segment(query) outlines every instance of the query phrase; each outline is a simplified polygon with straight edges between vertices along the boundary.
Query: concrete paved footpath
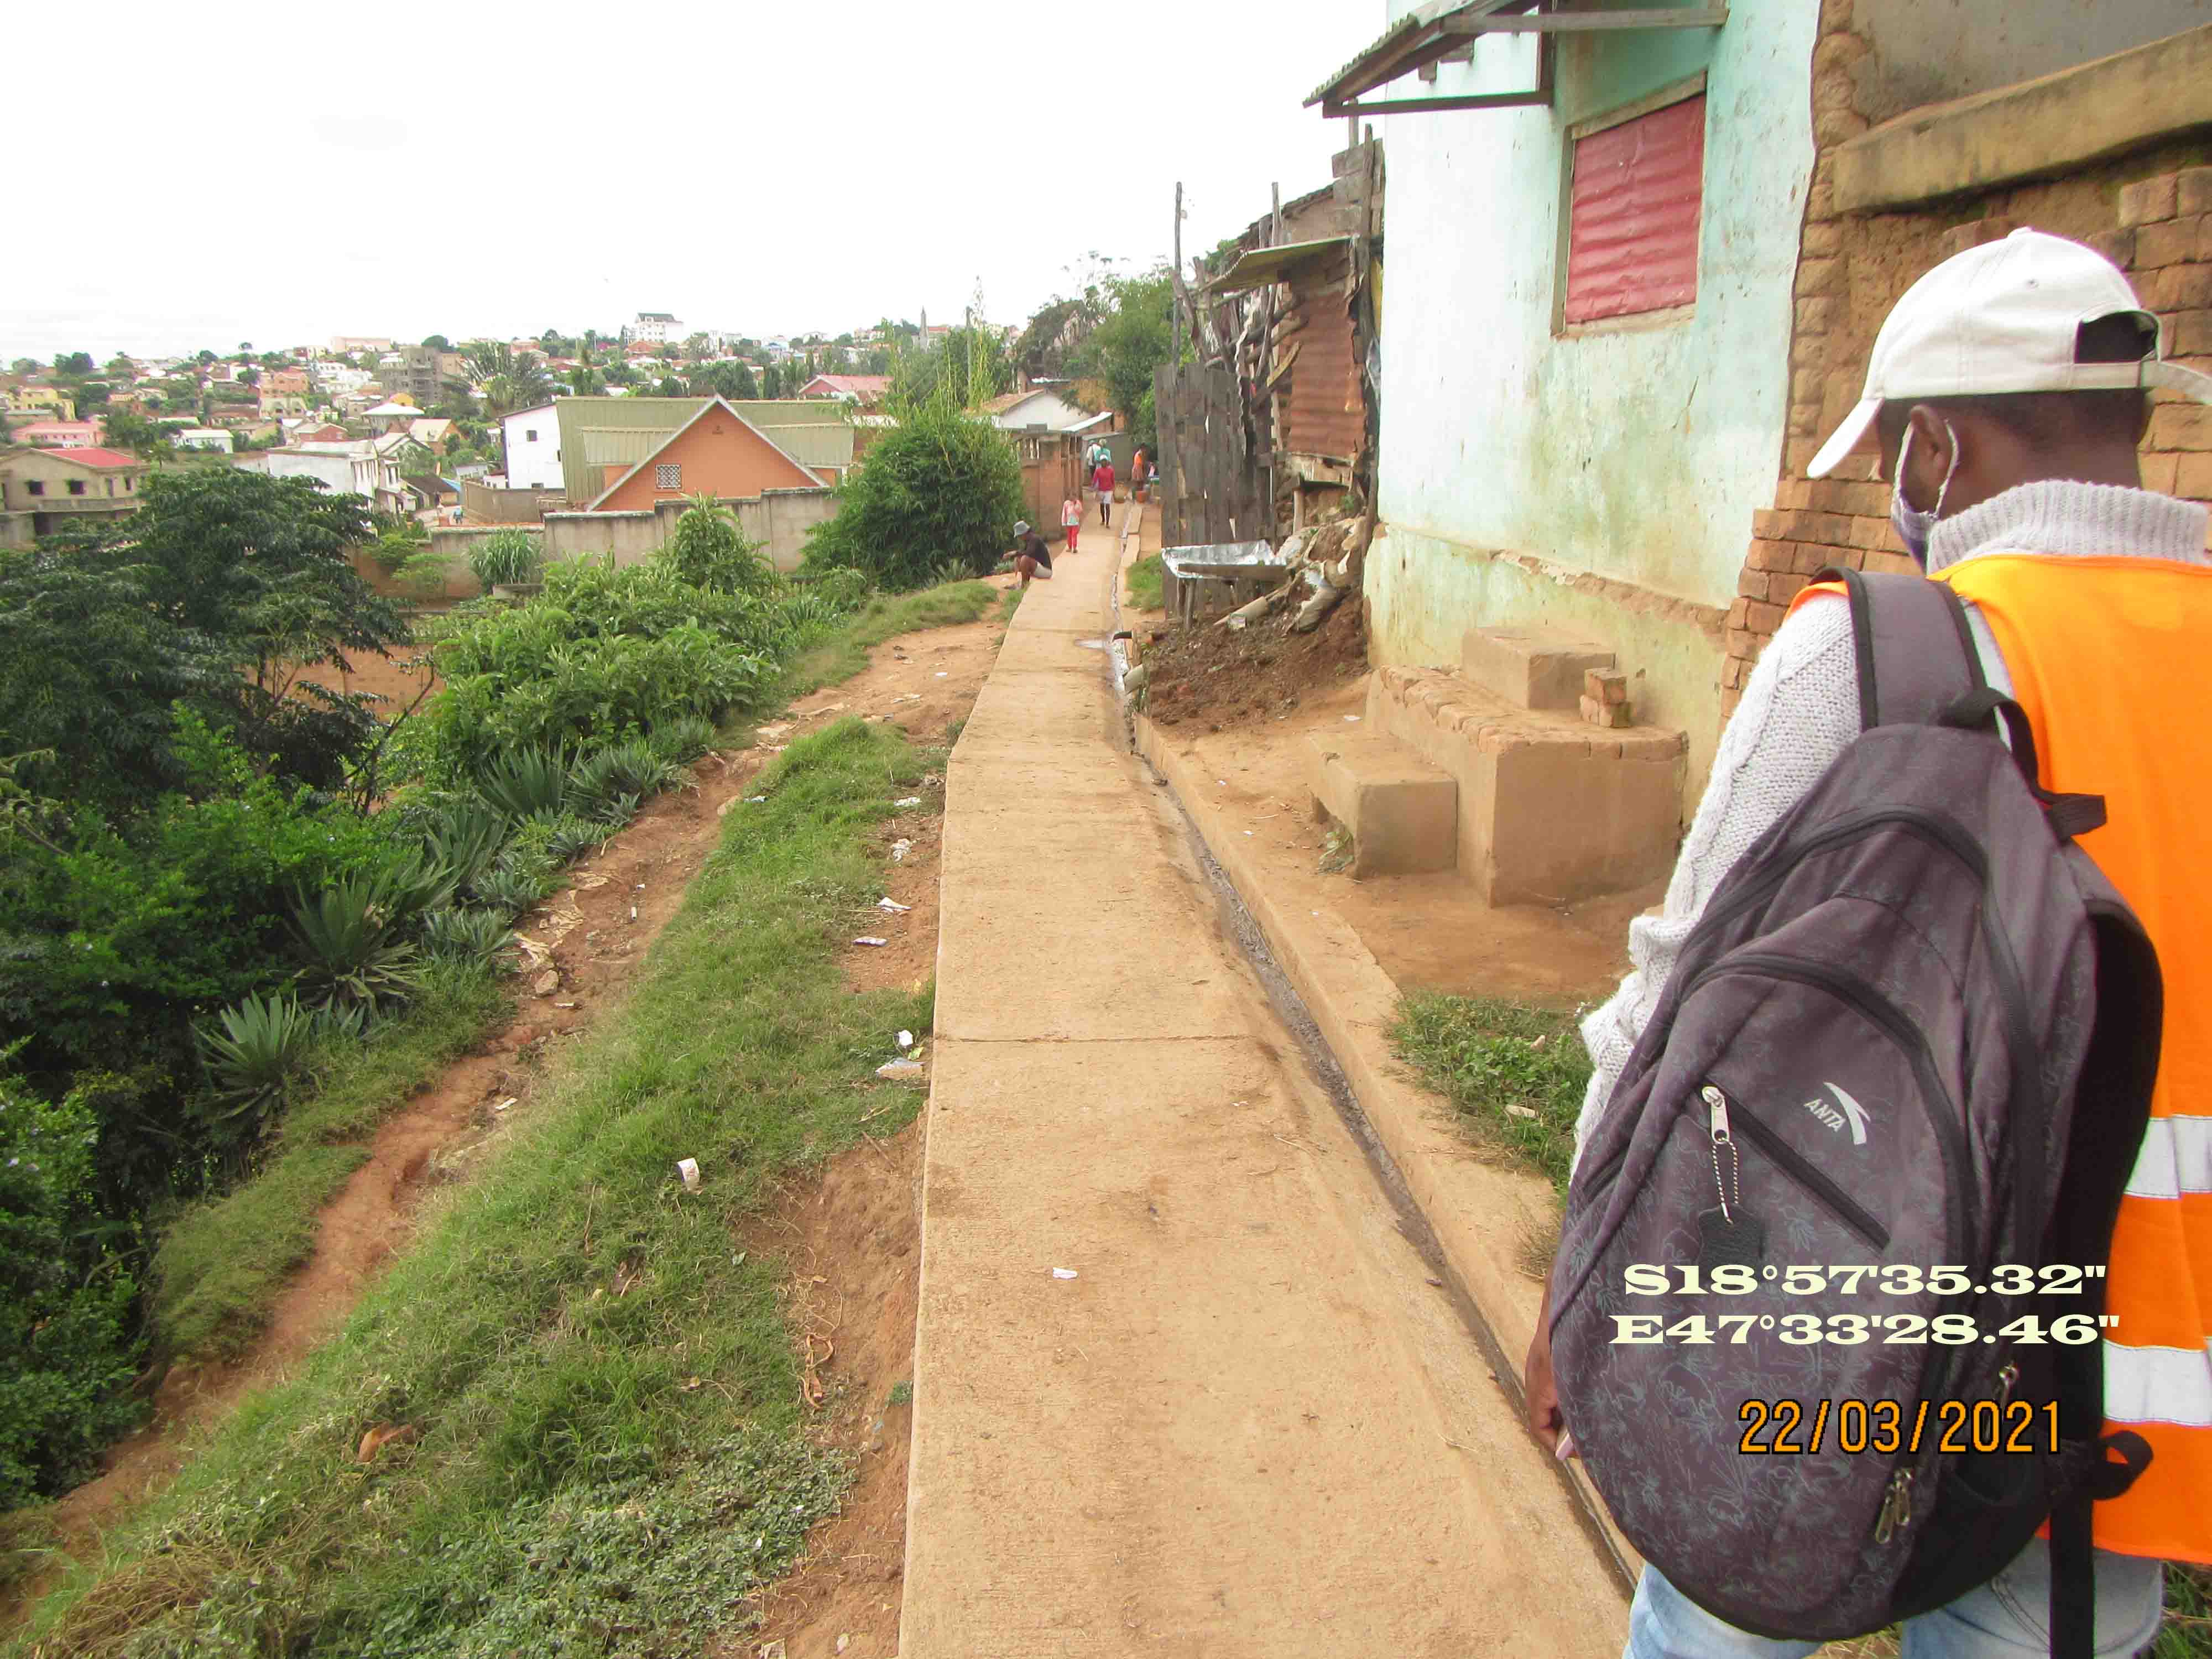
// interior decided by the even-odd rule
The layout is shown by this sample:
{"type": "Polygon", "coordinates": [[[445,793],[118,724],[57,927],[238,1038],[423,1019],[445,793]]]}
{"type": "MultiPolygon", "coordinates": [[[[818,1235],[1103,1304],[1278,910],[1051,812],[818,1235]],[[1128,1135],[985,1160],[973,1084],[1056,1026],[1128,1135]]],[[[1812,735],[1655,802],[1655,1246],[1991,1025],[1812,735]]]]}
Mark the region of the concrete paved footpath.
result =
{"type": "Polygon", "coordinates": [[[1618,1654],[1624,1601],[1541,1453],[1521,1433],[1479,1352],[1409,1243],[1362,1156],[1227,935],[1172,811],[1121,742],[1102,650],[1116,539],[1094,523],[1079,552],[1029,592],[952,758],[948,780],[902,1646],[903,1659],[1042,1659],[1045,1656],[1368,1656],[1618,1654]]]}

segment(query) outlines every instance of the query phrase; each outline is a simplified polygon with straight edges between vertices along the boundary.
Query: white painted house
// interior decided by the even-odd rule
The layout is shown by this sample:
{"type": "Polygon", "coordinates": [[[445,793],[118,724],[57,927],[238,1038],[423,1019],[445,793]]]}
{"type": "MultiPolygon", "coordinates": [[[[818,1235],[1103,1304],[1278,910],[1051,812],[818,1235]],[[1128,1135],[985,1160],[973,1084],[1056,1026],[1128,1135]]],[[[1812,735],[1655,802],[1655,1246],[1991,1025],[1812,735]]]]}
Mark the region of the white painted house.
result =
{"type": "Polygon", "coordinates": [[[501,419],[507,488],[562,489],[565,482],[561,462],[559,422],[555,406],[550,403],[533,409],[510,413],[501,419]]]}
{"type": "Polygon", "coordinates": [[[1100,418],[1091,411],[1077,406],[1053,387],[1036,387],[1026,392],[1005,394],[986,404],[996,426],[1011,430],[1025,430],[1041,426],[1054,433],[1086,428],[1100,418]]]}

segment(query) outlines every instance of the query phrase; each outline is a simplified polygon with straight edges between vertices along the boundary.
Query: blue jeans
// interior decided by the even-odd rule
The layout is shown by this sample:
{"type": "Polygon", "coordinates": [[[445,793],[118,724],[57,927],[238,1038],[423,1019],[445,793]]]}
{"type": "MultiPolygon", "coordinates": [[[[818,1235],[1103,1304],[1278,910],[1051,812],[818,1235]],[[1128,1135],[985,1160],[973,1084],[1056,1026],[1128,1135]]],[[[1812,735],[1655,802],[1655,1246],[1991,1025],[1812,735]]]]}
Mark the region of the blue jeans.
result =
{"type": "MultiPolygon", "coordinates": [[[[1911,1620],[1904,1625],[1903,1659],[2044,1659],[2048,1653],[2049,1555],[2046,1544],[2038,1539],[1993,1580],[1942,1608],[1911,1620]]],[[[1741,1631],[1696,1606],[1647,1565],[1634,1596],[1624,1659],[1802,1659],[1818,1651],[1820,1643],[1765,1638],[1741,1631]]],[[[2161,1616],[2164,1568],[2159,1561],[2098,1552],[2096,1557],[2096,1654],[2102,1659],[2137,1655],[2155,1640],[2161,1616]]]]}

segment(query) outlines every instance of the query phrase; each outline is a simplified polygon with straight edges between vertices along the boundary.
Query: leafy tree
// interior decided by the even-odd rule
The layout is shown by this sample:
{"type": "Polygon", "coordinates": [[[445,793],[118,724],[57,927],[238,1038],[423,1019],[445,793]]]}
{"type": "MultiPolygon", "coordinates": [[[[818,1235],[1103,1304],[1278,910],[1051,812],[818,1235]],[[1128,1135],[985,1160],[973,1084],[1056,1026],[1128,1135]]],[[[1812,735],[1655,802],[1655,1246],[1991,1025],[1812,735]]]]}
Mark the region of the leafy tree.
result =
{"type": "Polygon", "coordinates": [[[18,375],[29,375],[37,373],[42,366],[38,359],[28,357],[19,357],[11,361],[10,367],[11,372],[18,375]]]}
{"type": "Polygon", "coordinates": [[[128,384],[135,379],[135,370],[129,358],[119,354],[109,360],[102,370],[111,381],[119,381],[128,384]]]}
{"type": "Polygon", "coordinates": [[[434,333],[424,339],[421,343],[424,348],[441,352],[449,352],[453,349],[449,339],[445,335],[434,333]]]}
{"type": "Polygon", "coordinates": [[[240,341],[237,349],[237,360],[240,362],[246,361],[251,356],[252,349],[251,341],[240,341]]]}
{"type": "Polygon", "coordinates": [[[0,557],[0,754],[51,749],[57,793],[128,808],[177,781],[177,761],[169,742],[170,704],[184,699],[231,730],[268,767],[319,787],[333,783],[374,724],[365,699],[326,690],[307,676],[315,667],[349,668],[349,653],[383,649],[408,637],[404,619],[352,568],[348,551],[373,539],[369,512],[358,496],[331,495],[313,479],[278,479],[228,467],[153,474],[138,514],[34,552],[0,557]]]}
{"type": "Polygon", "coordinates": [[[100,1123],[83,1089],[58,1102],[43,1101],[13,1078],[0,1074],[0,1510],[15,1509],[38,1497],[54,1497],[94,1472],[100,1448],[143,1416],[128,1388],[135,1368],[130,1317],[137,1286],[102,1245],[105,1229],[95,1191],[94,1156],[100,1123]]]}
{"type": "Polygon", "coordinates": [[[606,383],[605,377],[599,369],[588,363],[581,363],[568,372],[568,380],[570,391],[576,396],[596,396],[603,393],[606,383]]]}
{"type": "Polygon", "coordinates": [[[764,370],[762,378],[763,397],[771,399],[781,398],[784,395],[782,370],[777,364],[771,362],[764,370]]]}
{"type": "Polygon", "coordinates": [[[477,342],[464,352],[465,377],[483,402],[487,414],[494,418],[544,403],[552,396],[553,384],[544,358],[533,352],[517,353],[504,342],[477,342]]]}
{"type": "Polygon", "coordinates": [[[689,395],[689,390],[683,380],[672,374],[662,377],[657,386],[657,395],[666,398],[680,398],[689,395]]]}
{"type": "Polygon", "coordinates": [[[57,356],[52,369],[56,376],[74,377],[88,376],[94,373],[94,361],[88,352],[78,351],[57,356]]]}
{"type": "Polygon", "coordinates": [[[1139,276],[1108,278],[1105,286],[1113,307],[1071,356],[1070,365],[1077,373],[1104,381],[1115,409],[1142,443],[1156,442],[1152,404],[1154,370],[1170,361],[1172,350],[1172,280],[1165,266],[1139,276]]]}
{"type": "Polygon", "coordinates": [[[866,461],[838,485],[836,516],[810,531],[805,557],[810,568],[856,568],[884,589],[906,589],[928,585],[949,561],[978,575],[989,571],[1009,545],[1023,507],[1020,462],[1008,434],[956,407],[947,392],[902,411],[899,426],[886,432],[869,448],[866,461]]]}
{"type": "Polygon", "coordinates": [[[115,410],[106,417],[106,439],[108,447],[123,448],[147,459],[167,452],[173,426],[162,424],[127,410],[115,410]]]}

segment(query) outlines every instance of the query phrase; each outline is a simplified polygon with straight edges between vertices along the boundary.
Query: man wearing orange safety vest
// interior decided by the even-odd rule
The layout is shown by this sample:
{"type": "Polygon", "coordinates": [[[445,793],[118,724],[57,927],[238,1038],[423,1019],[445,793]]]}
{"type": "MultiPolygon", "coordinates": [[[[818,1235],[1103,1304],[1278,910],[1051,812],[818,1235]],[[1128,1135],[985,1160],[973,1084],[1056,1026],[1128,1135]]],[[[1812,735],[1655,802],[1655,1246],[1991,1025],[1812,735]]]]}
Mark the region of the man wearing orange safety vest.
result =
{"type": "MultiPolygon", "coordinates": [[[[2140,1433],[2153,1447],[2152,1466],[2123,1498],[2095,1505],[2097,1653],[2134,1655],[2156,1638],[2165,1559],[2212,1563],[2212,721],[2194,696],[2212,626],[2206,508],[2142,490],[2137,457],[2154,386],[2212,402],[2212,380],[2162,360],[2159,327],[2116,267],[2082,245],[2026,229],[1948,260],[1919,279],[1890,313],[1875,345],[1863,398],[1808,469],[1822,477],[1860,449],[1877,446],[1900,539],[1928,572],[1965,599],[1989,684],[2018,701],[2031,719],[2049,790],[2102,794],[2109,817],[2079,842],[2130,902],[2157,947],[2166,985],[2160,1069],[2148,1128],[2110,1249],[2109,1310],[2119,1322],[2103,1346],[2108,1425],[2140,1433]]],[[[1577,1140],[1586,1139],[1708,898],[1740,856],[1816,781],[1861,731],[1851,624],[1843,597],[1808,589],[1760,658],[1724,736],[1660,915],[1631,927],[1632,975],[1583,1028],[1595,1065],[1577,1140]]],[[[2047,1651],[2048,1548],[2039,1540],[1980,1589],[1905,1626],[1907,1659],[1969,1659],[2047,1651]]],[[[1632,1608],[1627,1659],[1788,1659],[1818,1645],[1754,1637],[1708,1614],[1647,1567],[1632,1608]]],[[[1530,1423],[1548,1441],[1559,1431],[1543,1321],[1528,1366],[1530,1423]]]]}

